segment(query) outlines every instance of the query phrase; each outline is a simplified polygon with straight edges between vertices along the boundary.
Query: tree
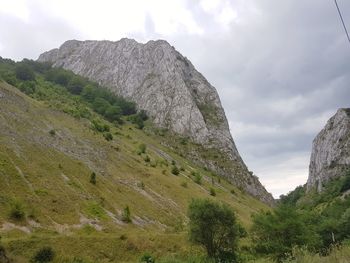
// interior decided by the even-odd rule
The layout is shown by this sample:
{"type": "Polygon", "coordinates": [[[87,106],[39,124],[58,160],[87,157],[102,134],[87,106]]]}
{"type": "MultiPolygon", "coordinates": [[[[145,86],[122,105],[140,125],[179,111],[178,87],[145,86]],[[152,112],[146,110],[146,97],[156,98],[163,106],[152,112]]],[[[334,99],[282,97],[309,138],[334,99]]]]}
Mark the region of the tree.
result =
{"type": "Polygon", "coordinates": [[[106,109],[105,113],[105,117],[109,120],[112,121],[116,121],[120,119],[121,115],[121,111],[120,107],[116,106],[110,106],[106,109]]]}
{"type": "Polygon", "coordinates": [[[102,98],[96,98],[94,101],[93,105],[92,106],[94,110],[95,111],[100,114],[104,115],[107,109],[111,106],[109,102],[106,100],[102,98]]]}
{"type": "Polygon", "coordinates": [[[78,77],[73,77],[69,82],[67,87],[68,91],[72,93],[73,94],[77,95],[81,93],[85,84],[85,82],[82,78],[78,77]]]}
{"type": "Polygon", "coordinates": [[[276,260],[281,260],[289,254],[291,253],[294,246],[305,246],[310,249],[320,246],[320,237],[317,233],[316,224],[317,217],[309,212],[296,210],[296,208],[290,205],[280,205],[272,211],[263,211],[253,216],[253,228],[252,226],[253,239],[255,246],[256,252],[272,255],[276,260]]]}
{"type": "Polygon", "coordinates": [[[19,79],[25,81],[33,81],[35,80],[35,76],[34,72],[28,65],[20,63],[17,67],[16,66],[15,72],[17,79],[19,79]]]}
{"type": "Polygon", "coordinates": [[[225,204],[221,204],[211,201],[208,199],[193,199],[189,205],[188,216],[190,220],[189,227],[189,236],[191,241],[204,247],[206,250],[209,257],[214,259],[218,262],[236,262],[236,253],[237,243],[239,236],[239,229],[234,212],[225,204]]]}

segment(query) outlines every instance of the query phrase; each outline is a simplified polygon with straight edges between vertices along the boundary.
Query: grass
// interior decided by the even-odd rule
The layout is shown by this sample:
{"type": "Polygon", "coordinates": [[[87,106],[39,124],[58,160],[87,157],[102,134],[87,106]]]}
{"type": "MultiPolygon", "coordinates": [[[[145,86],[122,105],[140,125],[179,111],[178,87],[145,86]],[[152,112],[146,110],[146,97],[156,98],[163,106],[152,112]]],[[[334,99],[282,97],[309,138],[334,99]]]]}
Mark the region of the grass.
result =
{"type": "MultiPolygon", "coordinates": [[[[318,254],[314,254],[307,251],[308,250],[298,248],[294,249],[293,254],[290,258],[282,262],[285,263],[346,263],[350,262],[350,246],[346,245],[345,245],[341,247],[337,247],[333,248],[329,255],[325,256],[322,256],[318,254]]],[[[270,259],[265,258],[260,258],[260,259],[248,261],[250,263],[276,263],[270,259]]]]}
{"type": "Polygon", "coordinates": [[[1,102],[7,105],[0,110],[1,123],[0,132],[0,226],[9,223],[10,203],[14,200],[20,200],[26,218],[1,230],[2,240],[12,256],[21,263],[44,244],[48,243],[57,251],[57,255],[64,255],[67,250],[72,257],[82,257],[93,262],[99,256],[102,262],[109,260],[116,262],[119,254],[126,262],[132,262],[146,250],[154,253],[158,258],[172,253],[185,254],[193,248],[186,241],[187,205],[192,198],[213,198],[218,201],[228,203],[235,211],[242,224],[248,227],[251,223],[250,214],[261,209],[269,209],[266,205],[246,194],[224,180],[213,183],[211,172],[191,162],[163,144],[157,136],[150,135],[128,123],[118,127],[107,122],[114,140],[106,141],[101,134],[91,129],[91,123],[88,119],[75,117],[64,112],[65,104],[81,107],[65,94],[61,100],[66,101],[57,109],[53,109],[50,101],[38,101],[28,97],[9,85],[0,82],[0,92],[5,95],[1,102]],[[126,206],[130,207],[132,223],[124,224],[120,219],[123,210],[126,206]],[[200,185],[193,182],[191,171],[198,171],[202,177],[200,185]],[[173,176],[171,172],[173,162],[180,168],[178,176],[173,176]],[[96,185],[90,183],[90,174],[96,173],[96,185]],[[123,234],[129,237],[127,242],[121,243],[119,237],[123,234]],[[141,144],[145,145],[145,153],[139,153],[141,144]],[[217,195],[212,197],[209,193],[212,187],[217,195]],[[94,245],[90,252],[87,247],[92,241],[94,245]],[[94,225],[98,230],[91,230],[91,221],[94,225]],[[150,158],[150,162],[143,161],[146,155],[150,158]],[[137,253],[132,249],[135,244],[137,253]],[[112,245],[103,245],[110,241],[112,245]],[[141,181],[144,187],[139,187],[141,181]]]}

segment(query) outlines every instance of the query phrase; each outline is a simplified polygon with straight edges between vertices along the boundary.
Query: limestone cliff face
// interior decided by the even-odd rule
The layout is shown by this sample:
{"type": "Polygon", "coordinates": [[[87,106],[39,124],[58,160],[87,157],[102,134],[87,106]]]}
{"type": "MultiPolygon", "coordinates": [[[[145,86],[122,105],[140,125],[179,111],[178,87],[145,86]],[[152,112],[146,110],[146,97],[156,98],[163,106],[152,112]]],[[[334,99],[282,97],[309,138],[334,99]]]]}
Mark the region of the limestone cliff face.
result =
{"type": "Polygon", "coordinates": [[[342,175],[345,169],[350,168],[350,109],[339,109],[335,115],[329,120],[324,128],[316,137],[313,142],[309,171],[309,175],[307,183],[307,189],[309,190],[316,186],[318,191],[322,191],[322,183],[326,182],[332,178],[342,175]]]}
{"type": "MultiPolygon", "coordinates": [[[[131,39],[122,39],[116,42],[106,41],[81,41],[71,40],[64,43],[60,48],[43,53],[38,60],[44,62],[51,62],[56,67],[62,67],[99,83],[117,94],[136,102],[138,108],[146,111],[156,125],[191,139],[207,148],[217,148],[245,171],[240,177],[244,177],[241,186],[253,195],[267,202],[272,202],[272,197],[257,180],[250,175],[237,150],[230,133],[226,117],[216,90],[194,67],[191,62],[167,42],[162,40],[150,41],[145,44],[139,43],[131,39]],[[247,184],[248,179],[255,184],[247,184]]],[[[230,171],[232,179],[235,171],[230,171]]],[[[230,177],[226,171],[225,177],[230,177]]]]}

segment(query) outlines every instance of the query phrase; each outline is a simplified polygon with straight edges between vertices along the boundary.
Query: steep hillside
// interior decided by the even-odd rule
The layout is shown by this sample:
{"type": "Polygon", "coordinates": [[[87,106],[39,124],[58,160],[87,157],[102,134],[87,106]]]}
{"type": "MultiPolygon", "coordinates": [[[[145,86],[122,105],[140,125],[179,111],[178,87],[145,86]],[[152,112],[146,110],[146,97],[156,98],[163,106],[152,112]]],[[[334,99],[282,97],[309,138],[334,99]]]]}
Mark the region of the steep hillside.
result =
{"type": "MultiPolygon", "coordinates": [[[[134,262],[146,251],[150,251],[155,255],[180,254],[193,253],[199,249],[188,245],[185,230],[187,221],[186,212],[189,201],[196,197],[212,198],[226,203],[235,210],[242,225],[249,226],[251,221],[250,216],[253,212],[268,208],[264,204],[217,176],[212,172],[197,165],[183,157],[176,151],[166,146],[183,139],[174,137],[169,139],[150,123],[146,123],[144,129],[139,129],[125,117],[121,117],[123,124],[112,123],[90,109],[87,103],[67,91],[61,86],[45,80],[42,75],[36,74],[35,80],[18,82],[13,75],[5,73],[3,77],[31,96],[26,95],[3,81],[0,85],[0,234],[7,250],[19,262],[26,262],[36,249],[45,245],[52,245],[60,259],[78,257],[83,258],[87,262],[134,262]],[[99,131],[100,126],[110,130],[106,132],[99,131]]],[[[176,147],[181,148],[189,147],[190,142],[181,141],[176,147]]]]}
{"type": "Polygon", "coordinates": [[[320,192],[322,189],[322,185],[335,177],[343,175],[346,170],[350,168],[350,109],[339,109],[335,115],[329,120],[324,128],[316,137],[313,142],[309,171],[309,175],[307,183],[307,189],[309,190],[316,186],[320,192]]]}
{"type": "Polygon", "coordinates": [[[193,142],[201,145],[213,152],[211,156],[202,159],[201,151],[184,151],[184,155],[193,161],[214,171],[251,194],[267,203],[273,203],[273,198],[260,183],[257,177],[250,173],[239,155],[230,133],[226,117],[215,88],[198,72],[187,58],[183,56],[165,41],[161,40],[148,42],[144,45],[131,39],[122,39],[116,42],[108,41],[81,41],[71,40],[64,43],[60,48],[46,52],[39,57],[38,61],[53,63],[53,67],[63,67],[107,87],[115,93],[136,102],[139,108],[145,110],[152,119],[153,123],[160,128],[165,128],[183,137],[187,137],[193,142]]]}

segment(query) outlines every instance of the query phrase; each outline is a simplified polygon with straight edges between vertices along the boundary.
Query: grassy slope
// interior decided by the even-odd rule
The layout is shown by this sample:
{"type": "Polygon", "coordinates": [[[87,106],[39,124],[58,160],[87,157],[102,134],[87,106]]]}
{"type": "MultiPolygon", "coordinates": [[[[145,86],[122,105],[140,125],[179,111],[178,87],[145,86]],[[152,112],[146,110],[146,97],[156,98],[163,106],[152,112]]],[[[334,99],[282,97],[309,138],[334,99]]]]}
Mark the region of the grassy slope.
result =
{"type": "Polygon", "coordinates": [[[220,184],[215,176],[213,186],[211,173],[196,166],[159,143],[156,135],[150,135],[127,124],[111,130],[114,137],[113,141],[107,142],[102,135],[93,131],[89,121],[82,119],[78,120],[63,112],[52,108],[49,104],[31,99],[7,84],[0,82],[0,93],[5,95],[0,100],[0,219],[2,241],[18,262],[26,262],[36,249],[46,244],[52,245],[57,253],[57,259],[78,256],[88,261],[111,262],[135,262],[144,251],[149,251],[157,256],[175,253],[184,254],[193,253],[199,249],[189,245],[186,238],[185,226],[187,219],[185,215],[188,203],[193,197],[207,197],[226,202],[234,209],[243,225],[250,226],[250,213],[268,207],[222,180],[220,184]],[[26,219],[18,222],[8,219],[12,203],[20,203],[26,214],[26,219]],[[127,204],[130,208],[133,224],[125,224],[120,220],[122,211],[127,204]],[[145,154],[137,155],[139,143],[147,144],[147,155],[152,159],[149,163],[144,161],[145,154]],[[178,177],[171,174],[171,160],[176,161],[177,166],[185,168],[178,177]],[[191,171],[199,171],[203,177],[201,186],[191,180],[191,171]],[[97,185],[88,182],[92,172],[97,173],[97,185]],[[217,195],[213,198],[209,194],[209,187],[214,187],[217,195]],[[50,134],[50,130],[55,130],[55,135],[50,134]]]}

